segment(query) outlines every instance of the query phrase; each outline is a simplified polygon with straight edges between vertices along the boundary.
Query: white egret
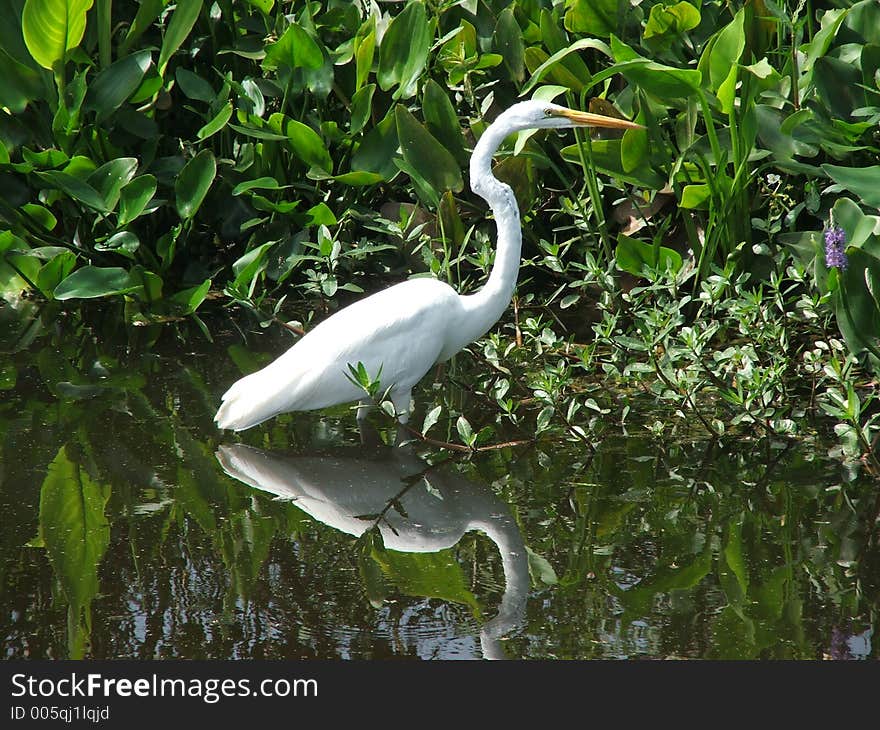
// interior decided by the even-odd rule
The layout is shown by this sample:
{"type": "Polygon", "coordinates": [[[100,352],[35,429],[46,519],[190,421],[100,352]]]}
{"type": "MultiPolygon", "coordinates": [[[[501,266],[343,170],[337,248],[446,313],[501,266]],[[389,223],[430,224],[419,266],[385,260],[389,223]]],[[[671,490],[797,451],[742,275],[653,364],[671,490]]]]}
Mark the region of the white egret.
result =
{"type": "MultiPolygon", "coordinates": [[[[350,305],[323,321],[268,366],[235,382],[223,396],[215,421],[220,428],[243,431],[283,412],[312,410],[364,399],[363,389],[351,381],[349,367],[362,362],[370,376],[379,379],[383,388],[387,388],[401,424],[408,422],[412,388],[436,363],[443,362],[486,333],[497,322],[509,303],[516,284],[521,252],[520,214],[512,189],[492,175],[491,158],[506,137],[516,131],[537,128],[601,127],[623,129],[641,127],[629,121],[569,109],[555,104],[533,100],[521,102],[507,109],[487,128],[475,146],[470,162],[470,181],[473,191],[487,201],[497,224],[497,252],[487,283],[476,293],[462,296],[446,283],[425,277],[401,282],[350,305]]],[[[366,408],[358,409],[359,420],[366,408]]]]}

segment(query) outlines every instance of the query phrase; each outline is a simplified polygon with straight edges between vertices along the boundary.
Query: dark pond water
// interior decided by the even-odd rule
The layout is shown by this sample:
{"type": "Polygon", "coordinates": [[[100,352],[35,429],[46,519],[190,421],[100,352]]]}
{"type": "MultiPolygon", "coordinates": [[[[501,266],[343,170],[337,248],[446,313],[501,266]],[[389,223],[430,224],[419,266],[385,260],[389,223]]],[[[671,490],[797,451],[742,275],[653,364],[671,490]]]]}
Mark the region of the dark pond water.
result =
{"type": "MultiPolygon", "coordinates": [[[[237,366],[254,356],[231,331],[224,341],[176,340],[166,329],[155,348],[147,327],[140,341],[111,346],[107,328],[87,328],[70,316],[49,316],[26,305],[0,308],[0,438],[0,629],[6,658],[38,657],[153,658],[670,658],[875,658],[880,552],[877,542],[878,485],[829,456],[834,442],[727,441],[723,444],[652,435],[645,424],[664,419],[647,400],[634,400],[626,427],[611,428],[594,457],[577,445],[555,442],[458,458],[413,449],[364,444],[348,410],[281,417],[237,437],[217,432],[211,421],[220,393],[240,372],[237,366]]],[[[286,342],[270,334],[248,342],[263,353],[279,353],[286,342]]],[[[368,443],[390,435],[381,430],[363,435],[368,443]]]]}

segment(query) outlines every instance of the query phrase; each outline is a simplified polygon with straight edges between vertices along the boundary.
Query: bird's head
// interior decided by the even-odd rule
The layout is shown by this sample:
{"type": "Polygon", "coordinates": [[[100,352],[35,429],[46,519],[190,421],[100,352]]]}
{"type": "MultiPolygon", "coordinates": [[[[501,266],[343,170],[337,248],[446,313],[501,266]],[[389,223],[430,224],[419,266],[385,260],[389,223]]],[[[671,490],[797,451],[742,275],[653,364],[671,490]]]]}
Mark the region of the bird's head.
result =
{"type": "Polygon", "coordinates": [[[596,127],[618,129],[642,129],[641,125],[622,119],[574,110],[549,102],[530,100],[517,103],[506,110],[496,121],[501,121],[503,117],[512,131],[539,128],[596,127]]]}

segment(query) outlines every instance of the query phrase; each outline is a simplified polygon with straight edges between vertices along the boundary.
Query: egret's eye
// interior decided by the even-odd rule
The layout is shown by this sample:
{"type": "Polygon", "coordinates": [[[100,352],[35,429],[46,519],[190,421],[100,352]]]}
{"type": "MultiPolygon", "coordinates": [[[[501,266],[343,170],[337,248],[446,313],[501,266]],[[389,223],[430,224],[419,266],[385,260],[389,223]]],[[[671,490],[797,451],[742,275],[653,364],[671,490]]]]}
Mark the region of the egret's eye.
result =
{"type": "Polygon", "coordinates": [[[545,109],[544,113],[546,117],[550,117],[554,116],[554,112],[552,108],[549,108],[545,109]]]}

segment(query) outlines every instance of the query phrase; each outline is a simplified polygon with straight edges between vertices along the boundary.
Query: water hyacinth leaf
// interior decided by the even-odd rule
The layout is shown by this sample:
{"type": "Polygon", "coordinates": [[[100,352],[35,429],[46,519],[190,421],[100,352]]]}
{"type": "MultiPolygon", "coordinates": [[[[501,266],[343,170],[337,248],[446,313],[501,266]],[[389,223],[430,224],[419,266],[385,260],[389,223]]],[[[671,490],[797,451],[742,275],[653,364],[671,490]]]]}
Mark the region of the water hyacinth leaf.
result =
{"type": "Polygon", "coordinates": [[[49,299],[53,299],[53,293],[55,289],[70,273],[74,268],[76,264],[76,255],[70,251],[63,251],[51,259],[41,267],[37,275],[35,282],[41,293],[49,299]]]}
{"type": "Polygon", "coordinates": [[[49,209],[34,203],[28,203],[20,207],[21,213],[31,220],[35,222],[46,230],[51,231],[57,226],[57,219],[49,209]]]}
{"type": "Polygon", "coordinates": [[[276,243],[272,242],[267,242],[249,251],[241,257],[233,264],[232,269],[235,276],[234,286],[238,288],[244,285],[249,285],[259,271],[266,267],[266,255],[268,251],[276,243]]]}
{"type": "Polygon", "coordinates": [[[363,129],[367,122],[372,109],[372,100],[376,85],[374,84],[368,84],[363,86],[353,95],[352,99],[350,121],[350,130],[352,134],[357,134],[363,129]]]}
{"type": "Polygon", "coordinates": [[[198,130],[197,137],[200,141],[208,138],[221,130],[225,127],[232,115],[233,109],[232,102],[230,101],[223,106],[211,120],[198,130]]]}
{"type": "Polygon", "coordinates": [[[284,139],[288,142],[293,153],[308,166],[317,167],[328,173],[332,171],[332,161],[321,137],[315,130],[303,123],[286,117],[279,112],[271,115],[268,121],[269,127],[276,132],[283,135],[280,139],[284,139]]]}
{"type": "Polygon", "coordinates": [[[102,251],[111,251],[120,254],[129,258],[134,258],[133,254],[140,247],[140,242],[136,234],[131,231],[119,231],[105,241],[95,243],[95,250],[102,251]]]}
{"type": "Polygon", "coordinates": [[[663,39],[667,44],[683,33],[693,29],[699,25],[701,18],[699,10],[689,2],[683,1],[673,5],[659,4],[652,6],[643,36],[645,40],[655,40],[663,39]]]}
{"type": "Polygon", "coordinates": [[[319,46],[306,30],[296,23],[291,23],[278,41],[267,46],[265,50],[266,54],[262,64],[265,69],[274,69],[281,67],[312,69],[320,68],[324,62],[324,56],[319,46]]]}
{"type": "Polygon", "coordinates": [[[175,9],[172,13],[166,29],[158,60],[158,71],[160,76],[164,76],[165,70],[170,59],[181,46],[189,35],[193,28],[202,8],[202,0],[177,0],[175,9]]]}
{"type": "Polygon", "coordinates": [[[54,297],[59,300],[76,299],[87,299],[113,295],[127,292],[135,288],[127,270],[119,267],[103,268],[89,265],[78,269],[71,274],[57,286],[54,292],[54,297]]]}
{"type": "Polygon", "coordinates": [[[87,11],[91,8],[94,0],[27,0],[22,11],[21,24],[23,37],[28,50],[36,62],[45,69],[59,71],[66,58],[67,52],[79,45],[85,32],[87,11]]]}
{"type": "Polygon", "coordinates": [[[880,217],[865,215],[859,206],[848,198],[840,198],[835,203],[832,210],[834,222],[843,229],[846,237],[846,245],[865,249],[867,253],[879,258],[876,252],[868,249],[874,248],[872,238],[880,233],[880,217]]]}
{"type": "Polygon", "coordinates": [[[152,53],[146,49],[118,60],[99,72],[88,88],[84,108],[96,112],[96,121],[100,122],[106,119],[134,94],[139,87],[152,61],[152,53]]]}
{"type": "Polygon", "coordinates": [[[137,158],[117,158],[106,163],[95,170],[87,179],[87,183],[94,188],[104,201],[108,210],[114,210],[119,200],[122,187],[129,183],[135,175],[138,165],[137,158]]]}
{"type": "Polygon", "coordinates": [[[621,163],[624,171],[629,173],[641,167],[649,164],[648,143],[647,129],[630,129],[625,132],[621,141],[621,163]]]}
{"type": "Polygon", "coordinates": [[[180,66],[175,73],[175,78],[179,87],[188,98],[208,103],[212,103],[216,98],[216,94],[209,82],[197,74],[180,66]]]}
{"type": "MultiPolygon", "coordinates": [[[[383,180],[390,181],[398,174],[398,167],[393,163],[399,146],[397,127],[393,110],[390,110],[383,120],[367,133],[360,145],[352,156],[351,163],[352,171],[374,173],[380,175],[383,180]]],[[[357,184],[346,180],[347,184],[357,184]]]]}
{"type": "Polygon", "coordinates": [[[355,41],[356,81],[356,88],[359,90],[363,87],[372,69],[375,52],[376,37],[374,17],[371,15],[358,32],[355,41]]]}
{"type": "Polygon", "coordinates": [[[594,86],[617,73],[621,73],[628,81],[649,94],[663,100],[679,101],[694,95],[700,89],[702,74],[697,69],[682,69],[661,64],[642,57],[616,37],[611,36],[611,48],[616,64],[595,75],[589,85],[594,86]]]}
{"type": "Polygon", "coordinates": [[[73,462],[68,455],[66,446],[62,446],[49,466],[40,491],[39,522],[39,536],[68,601],[72,607],[83,608],[98,594],[98,569],[110,542],[110,527],[104,511],[110,495],[110,488],[93,481],[82,466],[73,462]]]}
{"type": "Polygon", "coordinates": [[[565,28],[570,32],[586,34],[607,38],[620,27],[619,18],[619,0],[569,0],[564,18],[565,28]]]}
{"type": "Polygon", "coordinates": [[[617,245],[615,251],[616,264],[619,269],[640,277],[645,276],[646,272],[656,270],[677,272],[681,269],[683,262],[681,255],[677,251],[661,246],[657,246],[620,234],[617,239],[617,245]]]}
{"type": "Polygon", "coordinates": [[[206,149],[200,152],[183,167],[175,182],[176,205],[179,215],[185,220],[193,217],[201,205],[211,186],[216,176],[216,161],[212,152],[206,149]]]}
{"type": "Polygon", "coordinates": [[[880,209],[880,165],[858,168],[846,167],[826,164],[820,166],[834,182],[855,195],[865,204],[880,209]]]}
{"type": "Polygon", "coordinates": [[[232,196],[238,196],[253,189],[274,190],[279,190],[290,186],[281,186],[274,177],[261,177],[256,179],[246,180],[236,186],[232,192],[232,196]]]}
{"type": "Polygon", "coordinates": [[[422,110],[428,130],[455,158],[459,165],[467,164],[468,155],[464,148],[463,138],[457,114],[448,96],[441,86],[430,78],[425,85],[423,95],[422,110]]]}
{"type": "Polygon", "coordinates": [[[398,104],[395,113],[398,135],[404,158],[438,194],[447,190],[460,191],[463,186],[460,168],[454,157],[415,118],[404,106],[398,104]]]}
{"type": "Polygon", "coordinates": [[[386,179],[382,174],[365,171],[353,171],[334,176],[332,179],[338,182],[355,187],[367,186],[376,184],[386,179]]]}
{"type": "Polygon", "coordinates": [[[494,48],[504,59],[503,63],[509,74],[510,79],[515,82],[522,81],[524,74],[524,44],[521,30],[516,20],[512,7],[507,7],[499,15],[494,31],[494,48]]]}
{"type": "Polygon", "coordinates": [[[103,198],[91,185],[75,176],[56,170],[51,170],[34,174],[52,187],[60,189],[67,195],[100,213],[105,214],[110,212],[103,198]]]}
{"type": "Polygon", "coordinates": [[[180,291],[170,297],[170,301],[184,310],[185,314],[190,314],[196,311],[206,297],[211,285],[211,279],[206,279],[201,285],[180,291]]]}
{"type": "Polygon", "coordinates": [[[168,0],[141,0],[140,4],[134,19],[128,29],[128,31],[120,46],[120,53],[124,55],[130,47],[152,24],[155,19],[159,16],[168,0]]]}
{"type": "Polygon", "coordinates": [[[732,66],[739,62],[745,47],[745,37],[744,26],[745,10],[739,9],[732,22],[723,28],[716,36],[714,42],[708,49],[709,57],[708,66],[711,88],[717,90],[728,77],[732,66]]]}
{"type": "Polygon", "coordinates": [[[379,51],[379,63],[377,78],[380,88],[386,92],[397,85],[394,98],[409,98],[415,93],[416,83],[426,65],[433,35],[433,26],[427,19],[425,7],[422,2],[411,2],[396,16],[392,19],[383,36],[379,51]]]}
{"type": "Polygon", "coordinates": [[[157,180],[152,174],[146,174],[133,179],[121,189],[119,200],[119,214],[118,222],[119,226],[124,226],[140,216],[155,193],[157,188],[157,180]]]}
{"type": "Polygon", "coordinates": [[[711,195],[711,190],[708,184],[693,184],[687,185],[683,188],[680,206],[686,209],[707,209],[711,195]]]}

